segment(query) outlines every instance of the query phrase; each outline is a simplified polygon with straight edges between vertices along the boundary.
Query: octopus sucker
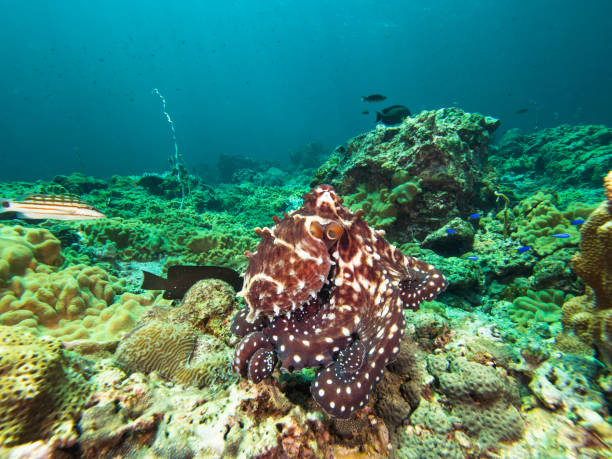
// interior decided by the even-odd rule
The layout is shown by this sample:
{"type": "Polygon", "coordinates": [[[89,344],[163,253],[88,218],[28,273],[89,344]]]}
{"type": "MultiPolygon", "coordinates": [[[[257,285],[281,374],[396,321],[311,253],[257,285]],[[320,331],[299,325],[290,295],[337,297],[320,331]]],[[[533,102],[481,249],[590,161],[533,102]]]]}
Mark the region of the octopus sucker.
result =
{"type": "Polygon", "coordinates": [[[447,283],[442,273],[427,263],[404,254],[385,240],[383,232],[373,230],[360,216],[342,205],[342,200],[329,185],[319,185],[303,196],[303,206],[280,219],[274,218],[275,227],[256,230],[262,237],[255,251],[250,254],[242,292],[247,307],[236,314],[231,331],[242,338],[235,350],[234,368],[242,376],[258,382],[271,375],[276,366],[288,371],[317,367],[318,372],[311,386],[312,396],[326,413],[335,417],[346,418],[367,403],[371,391],[383,375],[386,365],[396,357],[405,326],[403,308],[417,309],[422,301],[429,300],[446,288],[447,283]]]}

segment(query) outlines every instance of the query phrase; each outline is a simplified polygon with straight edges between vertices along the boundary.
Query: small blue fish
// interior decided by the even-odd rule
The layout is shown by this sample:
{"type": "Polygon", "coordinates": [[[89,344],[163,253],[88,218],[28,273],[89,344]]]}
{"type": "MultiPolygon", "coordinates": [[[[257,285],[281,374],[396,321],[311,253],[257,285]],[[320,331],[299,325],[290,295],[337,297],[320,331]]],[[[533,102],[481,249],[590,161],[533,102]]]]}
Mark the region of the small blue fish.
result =
{"type": "Polygon", "coordinates": [[[466,259],[473,260],[475,261],[479,259],[479,257],[475,256],[467,256],[466,259]]]}
{"type": "Polygon", "coordinates": [[[531,246],[520,246],[522,247],[519,247],[515,250],[519,253],[524,253],[532,249],[531,246]]]}
{"type": "Polygon", "coordinates": [[[474,213],[468,216],[469,219],[477,219],[481,217],[483,215],[480,213],[474,213]]]}
{"type": "Polygon", "coordinates": [[[569,238],[571,235],[567,233],[556,233],[558,234],[553,234],[552,237],[559,238],[569,238]]]}
{"type": "Polygon", "coordinates": [[[575,225],[577,226],[583,224],[585,221],[585,219],[580,218],[570,221],[571,225],[575,225]]]}
{"type": "Polygon", "coordinates": [[[452,229],[446,229],[446,233],[449,234],[456,234],[456,230],[452,229]]]}

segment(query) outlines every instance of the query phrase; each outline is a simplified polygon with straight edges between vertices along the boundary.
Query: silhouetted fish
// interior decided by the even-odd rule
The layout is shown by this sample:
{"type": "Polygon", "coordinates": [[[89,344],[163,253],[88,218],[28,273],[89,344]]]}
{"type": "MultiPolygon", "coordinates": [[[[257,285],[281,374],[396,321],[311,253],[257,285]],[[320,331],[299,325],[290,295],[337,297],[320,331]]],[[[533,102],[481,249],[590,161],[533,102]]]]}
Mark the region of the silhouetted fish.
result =
{"type": "Polygon", "coordinates": [[[382,101],[386,99],[386,96],[379,94],[371,94],[373,95],[363,96],[361,98],[363,102],[378,102],[382,101]]]}
{"type": "Polygon", "coordinates": [[[381,112],[377,112],[377,116],[376,121],[381,121],[385,124],[397,124],[402,122],[406,117],[410,116],[411,112],[407,107],[400,105],[396,105],[385,108],[381,112]]]}
{"type": "Polygon", "coordinates": [[[146,271],[142,271],[144,276],[141,288],[145,290],[165,290],[163,297],[166,299],[181,299],[189,289],[193,285],[200,280],[213,278],[222,280],[231,285],[237,292],[242,289],[243,278],[234,270],[226,267],[212,266],[197,266],[175,265],[168,268],[167,279],[146,271]]]}
{"type": "Polygon", "coordinates": [[[68,195],[34,195],[19,201],[1,200],[0,219],[9,219],[14,218],[38,220],[48,219],[57,220],[86,220],[104,218],[105,216],[103,213],[74,196],[68,195]]]}
{"type": "Polygon", "coordinates": [[[369,114],[369,110],[366,110],[362,111],[362,114],[366,115],[369,114]]]}
{"type": "Polygon", "coordinates": [[[528,109],[526,108],[521,108],[517,110],[514,112],[517,114],[524,114],[528,112],[528,109]]]}

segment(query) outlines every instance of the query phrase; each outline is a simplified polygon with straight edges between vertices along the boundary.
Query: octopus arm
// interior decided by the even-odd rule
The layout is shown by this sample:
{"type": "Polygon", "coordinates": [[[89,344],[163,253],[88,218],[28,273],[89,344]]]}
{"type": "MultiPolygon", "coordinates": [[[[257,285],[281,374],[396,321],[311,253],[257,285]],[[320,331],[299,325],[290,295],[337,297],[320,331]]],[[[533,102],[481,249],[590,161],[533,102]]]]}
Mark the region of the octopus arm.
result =
{"type": "Polygon", "coordinates": [[[440,271],[431,265],[415,258],[404,256],[404,260],[403,264],[405,273],[402,279],[399,283],[399,292],[405,308],[417,310],[422,302],[431,300],[448,286],[448,282],[440,271]]]}
{"type": "Polygon", "coordinates": [[[234,355],[234,370],[243,377],[249,376],[253,379],[252,375],[260,376],[259,381],[272,372],[273,364],[266,375],[255,371],[256,368],[267,368],[268,365],[263,366],[263,360],[269,358],[264,354],[257,352],[261,350],[266,352],[273,353],[273,347],[264,333],[258,331],[251,333],[244,337],[236,348],[234,355]],[[251,361],[255,358],[256,362],[260,362],[262,366],[255,365],[251,365],[251,361]]]}
{"type": "Polygon", "coordinates": [[[405,324],[401,307],[397,306],[385,322],[363,333],[364,339],[352,343],[340,352],[336,360],[317,375],[311,386],[311,393],[319,405],[331,416],[342,418],[347,418],[356,410],[363,407],[368,400],[372,389],[380,380],[388,363],[396,357],[399,350],[399,343],[404,331],[405,324]]]}
{"type": "Polygon", "coordinates": [[[253,332],[262,330],[268,325],[268,319],[264,316],[258,317],[254,322],[250,322],[246,319],[249,314],[249,308],[242,308],[234,316],[230,329],[233,334],[240,337],[243,337],[253,332]]]}

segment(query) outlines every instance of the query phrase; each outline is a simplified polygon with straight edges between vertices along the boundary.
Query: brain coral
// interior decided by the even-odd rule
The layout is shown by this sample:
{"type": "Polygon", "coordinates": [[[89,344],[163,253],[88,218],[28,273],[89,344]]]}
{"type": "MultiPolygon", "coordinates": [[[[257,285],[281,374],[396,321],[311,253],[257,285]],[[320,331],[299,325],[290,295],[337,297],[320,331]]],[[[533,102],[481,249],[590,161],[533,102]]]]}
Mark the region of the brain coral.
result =
{"type": "Polygon", "coordinates": [[[10,445],[54,437],[60,442],[69,442],[71,437],[76,436],[76,431],[73,430],[80,411],[90,390],[89,384],[78,369],[70,367],[69,361],[62,351],[60,342],[50,338],[38,338],[28,332],[0,325],[0,444],[10,445]]]}
{"type": "Polygon", "coordinates": [[[142,317],[140,324],[121,340],[115,354],[116,360],[130,372],[139,371],[145,373],[156,371],[163,377],[177,383],[197,386],[223,384],[236,379],[231,366],[233,352],[222,340],[214,336],[201,333],[201,329],[209,331],[209,325],[218,324],[212,328],[222,337],[230,332],[223,332],[223,318],[227,319],[227,311],[234,304],[235,296],[230,286],[219,280],[213,279],[201,281],[193,286],[187,293],[181,305],[176,308],[155,308],[142,317]]]}

